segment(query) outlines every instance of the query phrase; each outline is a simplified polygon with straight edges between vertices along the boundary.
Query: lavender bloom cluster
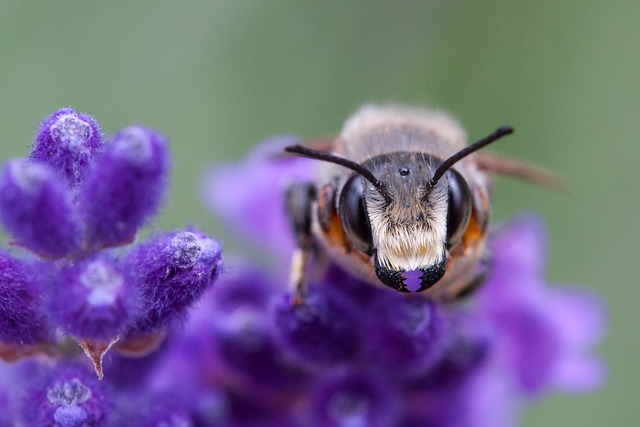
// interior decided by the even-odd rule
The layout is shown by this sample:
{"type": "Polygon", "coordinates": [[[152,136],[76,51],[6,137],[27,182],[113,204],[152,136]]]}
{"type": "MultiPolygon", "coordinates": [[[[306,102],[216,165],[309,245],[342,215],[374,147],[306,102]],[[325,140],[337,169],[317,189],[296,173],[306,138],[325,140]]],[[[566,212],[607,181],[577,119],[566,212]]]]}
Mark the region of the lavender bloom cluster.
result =
{"type": "MultiPolygon", "coordinates": [[[[257,148],[243,163],[214,167],[205,180],[205,199],[238,237],[244,237],[256,253],[262,248],[271,268],[259,268],[245,256],[230,261],[211,289],[200,296],[220,269],[220,252],[216,243],[195,230],[165,234],[123,253],[104,248],[131,241],[129,232],[87,231],[98,221],[86,219],[90,215],[122,216],[87,207],[86,199],[110,192],[94,190],[85,197],[82,189],[97,170],[118,170],[116,178],[101,174],[103,185],[141,180],[124,178],[122,169],[97,165],[111,158],[104,147],[90,161],[78,155],[78,162],[30,160],[39,164],[57,164],[58,177],[64,176],[69,206],[82,230],[77,248],[57,257],[31,242],[29,233],[20,234],[4,222],[19,244],[39,256],[29,261],[8,256],[5,270],[12,275],[0,289],[0,317],[13,305],[13,322],[2,319],[2,325],[30,324],[11,336],[34,337],[22,342],[0,337],[1,346],[25,346],[59,338],[54,329],[91,343],[109,341],[100,327],[68,327],[92,310],[76,309],[77,316],[51,316],[51,312],[71,310],[81,300],[88,308],[117,306],[122,313],[132,310],[134,320],[119,328],[109,322],[119,316],[100,315],[122,338],[131,337],[127,350],[150,341],[158,348],[142,357],[132,358],[125,352],[110,351],[104,358],[106,377],[99,382],[86,362],[68,353],[30,358],[16,363],[0,365],[0,426],[23,425],[82,426],[121,426],[348,427],[517,426],[521,408],[531,400],[555,391],[585,392],[597,388],[604,379],[604,365],[592,352],[604,333],[603,309],[597,297],[579,288],[551,286],[544,281],[544,227],[534,217],[521,217],[497,230],[490,241],[494,257],[488,281],[466,300],[448,304],[377,288],[361,282],[333,265],[320,277],[311,277],[304,304],[293,305],[287,280],[293,237],[284,213],[284,188],[293,180],[311,179],[313,164],[301,158],[272,159],[291,139],[278,137],[257,148]],[[179,328],[164,327],[197,298],[199,302],[179,328]],[[118,297],[130,291],[138,296],[130,306],[118,297]],[[61,287],[79,288],[52,303],[61,287]],[[153,338],[162,330],[167,338],[160,343],[153,338]],[[101,261],[97,267],[89,267],[96,256],[101,261]],[[5,304],[6,295],[20,304],[5,304]],[[93,287],[84,285],[92,277],[93,287]]],[[[149,217],[137,214],[140,225],[149,217]]]]}
{"type": "Polygon", "coordinates": [[[140,126],[131,126],[121,130],[107,142],[95,118],[64,107],[41,122],[29,157],[7,161],[0,174],[0,221],[12,238],[12,251],[0,250],[0,360],[13,361],[30,356],[46,362],[25,368],[27,378],[7,382],[7,378],[17,376],[20,369],[2,379],[1,402],[16,409],[0,411],[10,426],[20,418],[25,425],[98,425],[106,416],[109,397],[90,377],[93,373],[75,357],[83,351],[90,358],[98,377],[102,378],[102,358],[111,347],[130,353],[142,354],[158,346],[168,326],[176,322],[212,283],[221,270],[221,250],[217,242],[196,229],[191,228],[157,235],[147,242],[132,245],[138,232],[159,210],[168,185],[169,157],[167,140],[156,131],[140,126]],[[9,397],[19,391],[18,384],[30,384],[23,392],[26,397],[22,404],[9,397]]]}

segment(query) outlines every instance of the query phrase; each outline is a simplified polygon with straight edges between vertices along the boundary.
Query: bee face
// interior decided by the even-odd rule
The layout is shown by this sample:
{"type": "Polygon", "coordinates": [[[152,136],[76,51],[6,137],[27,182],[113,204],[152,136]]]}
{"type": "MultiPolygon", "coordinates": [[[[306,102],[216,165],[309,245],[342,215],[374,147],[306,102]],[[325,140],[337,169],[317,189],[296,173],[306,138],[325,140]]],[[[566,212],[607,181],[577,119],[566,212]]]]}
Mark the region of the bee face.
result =
{"type": "Polygon", "coordinates": [[[446,269],[449,248],[459,242],[466,229],[471,213],[472,200],[468,184],[460,173],[452,169],[434,186],[430,187],[430,179],[441,164],[440,160],[424,153],[394,152],[369,159],[361,165],[378,177],[388,192],[390,200],[386,200],[374,186],[357,173],[350,175],[341,190],[337,210],[347,238],[359,250],[373,257],[374,270],[379,280],[384,284],[400,291],[406,291],[403,273],[419,269],[422,273],[419,291],[429,288],[442,277],[446,269]]]}
{"type": "MultiPolygon", "coordinates": [[[[333,141],[327,152],[296,145],[287,147],[286,151],[323,161],[325,165],[310,193],[317,199],[304,203],[299,200],[288,200],[291,218],[311,218],[311,227],[306,227],[307,221],[293,222],[300,243],[313,240],[340,264],[371,283],[385,285],[402,292],[408,292],[405,282],[405,271],[421,271],[419,291],[430,289],[436,283],[446,283],[438,288],[459,291],[476,276],[475,267],[484,253],[484,236],[488,221],[488,179],[476,166],[472,152],[513,131],[506,127],[469,146],[465,144],[464,132],[455,121],[443,113],[410,108],[367,106],[348,120],[341,135],[333,141]]],[[[301,290],[304,265],[292,273],[295,288],[301,290]]],[[[308,259],[313,251],[301,246],[306,256],[295,255],[294,259],[308,259]]]]}

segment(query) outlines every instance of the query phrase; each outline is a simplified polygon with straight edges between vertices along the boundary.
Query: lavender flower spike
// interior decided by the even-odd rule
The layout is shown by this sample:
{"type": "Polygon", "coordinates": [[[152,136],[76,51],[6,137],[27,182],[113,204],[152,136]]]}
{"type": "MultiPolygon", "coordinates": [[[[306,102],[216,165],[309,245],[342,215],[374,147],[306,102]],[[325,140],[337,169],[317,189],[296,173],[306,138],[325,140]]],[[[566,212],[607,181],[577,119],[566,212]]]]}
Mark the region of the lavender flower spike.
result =
{"type": "Polygon", "coordinates": [[[221,268],[221,251],[217,243],[201,233],[193,230],[164,235],[148,244],[135,246],[132,250],[115,252],[107,248],[132,243],[139,228],[160,208],[167,185],[169,164],[167,140],[156,131],[140,126],[132,126],[119,131],[108,146],[104,146],[102,134],[96,121],[89,116],[67,108],[55,112],[40,125],[30,158],[9,161],[0,173],[0,221],[12,236],[15,244],[31,252],[29,264],[0,252],[0,358],[13,361],[44,351],[56,353],[56,341],[60,341],[64,357],[69,355],[64,343],[70,338],[76,341],[93,363],[97,374],[102,378],[102,358],[115,343],[122,352],[139,355],[157,349],[166,333],[165,326],[173,320],[182,317],[189,305],[196,301],[217,276],[221,268]]]}
{"type": "Polygon", "coordinates": [[[70,186],[78,185],[83,181],[87,171],[90,166],[93,155],[100,150],[103,144],[103,136],[97,121],[89,115],[77,112],[71,108],[63,108],[52,114],[46,119],[41,124],[34,142],[30,159],[39,162],[45,163],[62,172],[70,186]]]}
{"type": "Polygon", "coordinates": [[[133,241],[138,230],[148,218],[156,214],[161,204],[166,189],[169,164],[167,143],[164,137],[153,130],[140,126],[131,126],[118,132],[102,156],[98,158],[96,164],[82,189],[80,200],[86,224],[86,231],[89,248],[96,248],[121,245],[133,241]]]}
{"type": "Polygon", "coordinates": [[[16,240],[18,244],[48,258],[59,258],[79,250],[81,246],[81,229],[75,209],[71,202],[66,187],[60,178],[50,166],[20,159],[7,162],[0,178],[0,219],[5,227],[16,240]]]}

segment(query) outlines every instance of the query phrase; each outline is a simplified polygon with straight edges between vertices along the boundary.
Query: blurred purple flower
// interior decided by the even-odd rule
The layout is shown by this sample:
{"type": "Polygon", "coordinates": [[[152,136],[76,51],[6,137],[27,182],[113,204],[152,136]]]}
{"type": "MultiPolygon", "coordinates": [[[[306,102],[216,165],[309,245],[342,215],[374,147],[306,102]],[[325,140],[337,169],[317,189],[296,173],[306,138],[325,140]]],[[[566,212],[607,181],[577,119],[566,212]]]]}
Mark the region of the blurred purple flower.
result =
{"type": "Polygon", "coordinates": [[[307,300],[300,306],[292,306],[286,283],[274,284],[266,275],[245,268],[221,279],[169,350],[177,358],[167,365],[180,372],[182,380],[226,393],[226,425],[357,426],[363,425],[406,426],[511,426],[517,424],[520,410],[530,397],[554,390],[589,391],[603,380],[601,364],[591,353],[603,330],[602,306],[595,297],[584,298],[587,293],[548,286],[542,278],[539,262],[543,254],[543,230],[536,220],[525,216],[501,228],[493,237],[495,262],[492,276],[466,303],[440,305],[432,301],[372,287],[333,267],[328,277],[312,282],[307,300]],[[528,290],[516,296],[511,291],[520,284],[528,290]],[[571,326],[556,323],[571,315],[571,326]],[[180,349],[189,344],[193,350],[189,355],[180,349]],[[191,366],[188,373],[178,366],[191,366]]]}
{"type": "Polygon", "coordinates": [[[208,207],[221,219],[225,221],[237,237],[255,247],[255,242],[261,242],[259,246],[267,253],[273,263],[272,270],[282,278],[287,277],[290,257],[295,245],[285,210],[284,194],[287,187],[295,181],[312,181],[316,162],[301,157],[283,156],[283,147],[299,141],[295,136],[284,136],[266,140],[252,150],[242,163],[216,165],[207,172],[202,182],[201,190],[203,198],[208,207]]]}
{"type": "Polygon", "coordinates": [[[494,269],[492,276],[478,293],[477,300],[479,308],[495,326],[496,345],[511,361],[515,379],[524,392],[535,394],[549,387],[567,390],[590,390],[602,384],[605,375],[603,363],[590,353],[595,344],[604,336],[604,310],[596,296],[584,290],[549,286],[544,281],[546,235],[543,224],[535,217],[520,217],[493,239],[494,269]]]}
{"type": "Polygon", "coordinates": [[[368,372],[353,366],[350,370],[339,372],[328,372],[324,375],[316,378],[317,383],[310,386],[309,404],[310,408],[306,415],[305,425],[323,427],[341,427],[360,426],[381,427],[398,425],[402,395],[393,387],[389,387],[388,380],[379,377],[378,372],[368,372]]]}
{"type": "Polygon", "coordinates": [[[105,425],[112,411],[110,399],[106,394],[106,385],[101,383],[88,371],[81,366],[62,364],[58,364],[55,370],[45,369],[37,369],[32,372],[33,376],[29,379],[27,388],[21,403],[21,419],[25,425],[35,426],[46,425],[72,427],[105,425]]]}

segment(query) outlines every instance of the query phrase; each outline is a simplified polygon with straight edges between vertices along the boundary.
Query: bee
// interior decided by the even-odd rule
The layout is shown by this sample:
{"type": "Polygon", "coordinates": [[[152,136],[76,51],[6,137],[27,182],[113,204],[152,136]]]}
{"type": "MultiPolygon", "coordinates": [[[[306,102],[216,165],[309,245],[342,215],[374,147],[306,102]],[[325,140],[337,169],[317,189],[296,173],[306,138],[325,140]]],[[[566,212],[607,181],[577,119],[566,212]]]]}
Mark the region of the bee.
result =
{"type": "Polygon", "coordinates": [[[416,291],[433,298],[452,299],[469,289],[482,278],[481,261],[487,257],[486,239],[490,216],[491,174],[504,173],[529,179],[544,185],[554,185],[555,177],[521,163],[493,156],[480,156],[476,151],[513,132],[513,128],[504,126],[477,142],[467,146],[465,132],[455,119],[444,112],[393,105],[366,105],[347,119],[339,136],[322,142],[322,149],[299,145],[287,146],[284,151],[322,161],[315,182],[295,183],[288,188],[286,196],[287,210],[295,235],[298,248],[293,254],[291,280],[299,302],[304,298],[305,277],[311,258],[325,255],[356,276],[376,286],[386,286],[401,292],[416,291]],[[419,272],[419,285],[412,290],[406,283],[410,272],[419,272]]]}

